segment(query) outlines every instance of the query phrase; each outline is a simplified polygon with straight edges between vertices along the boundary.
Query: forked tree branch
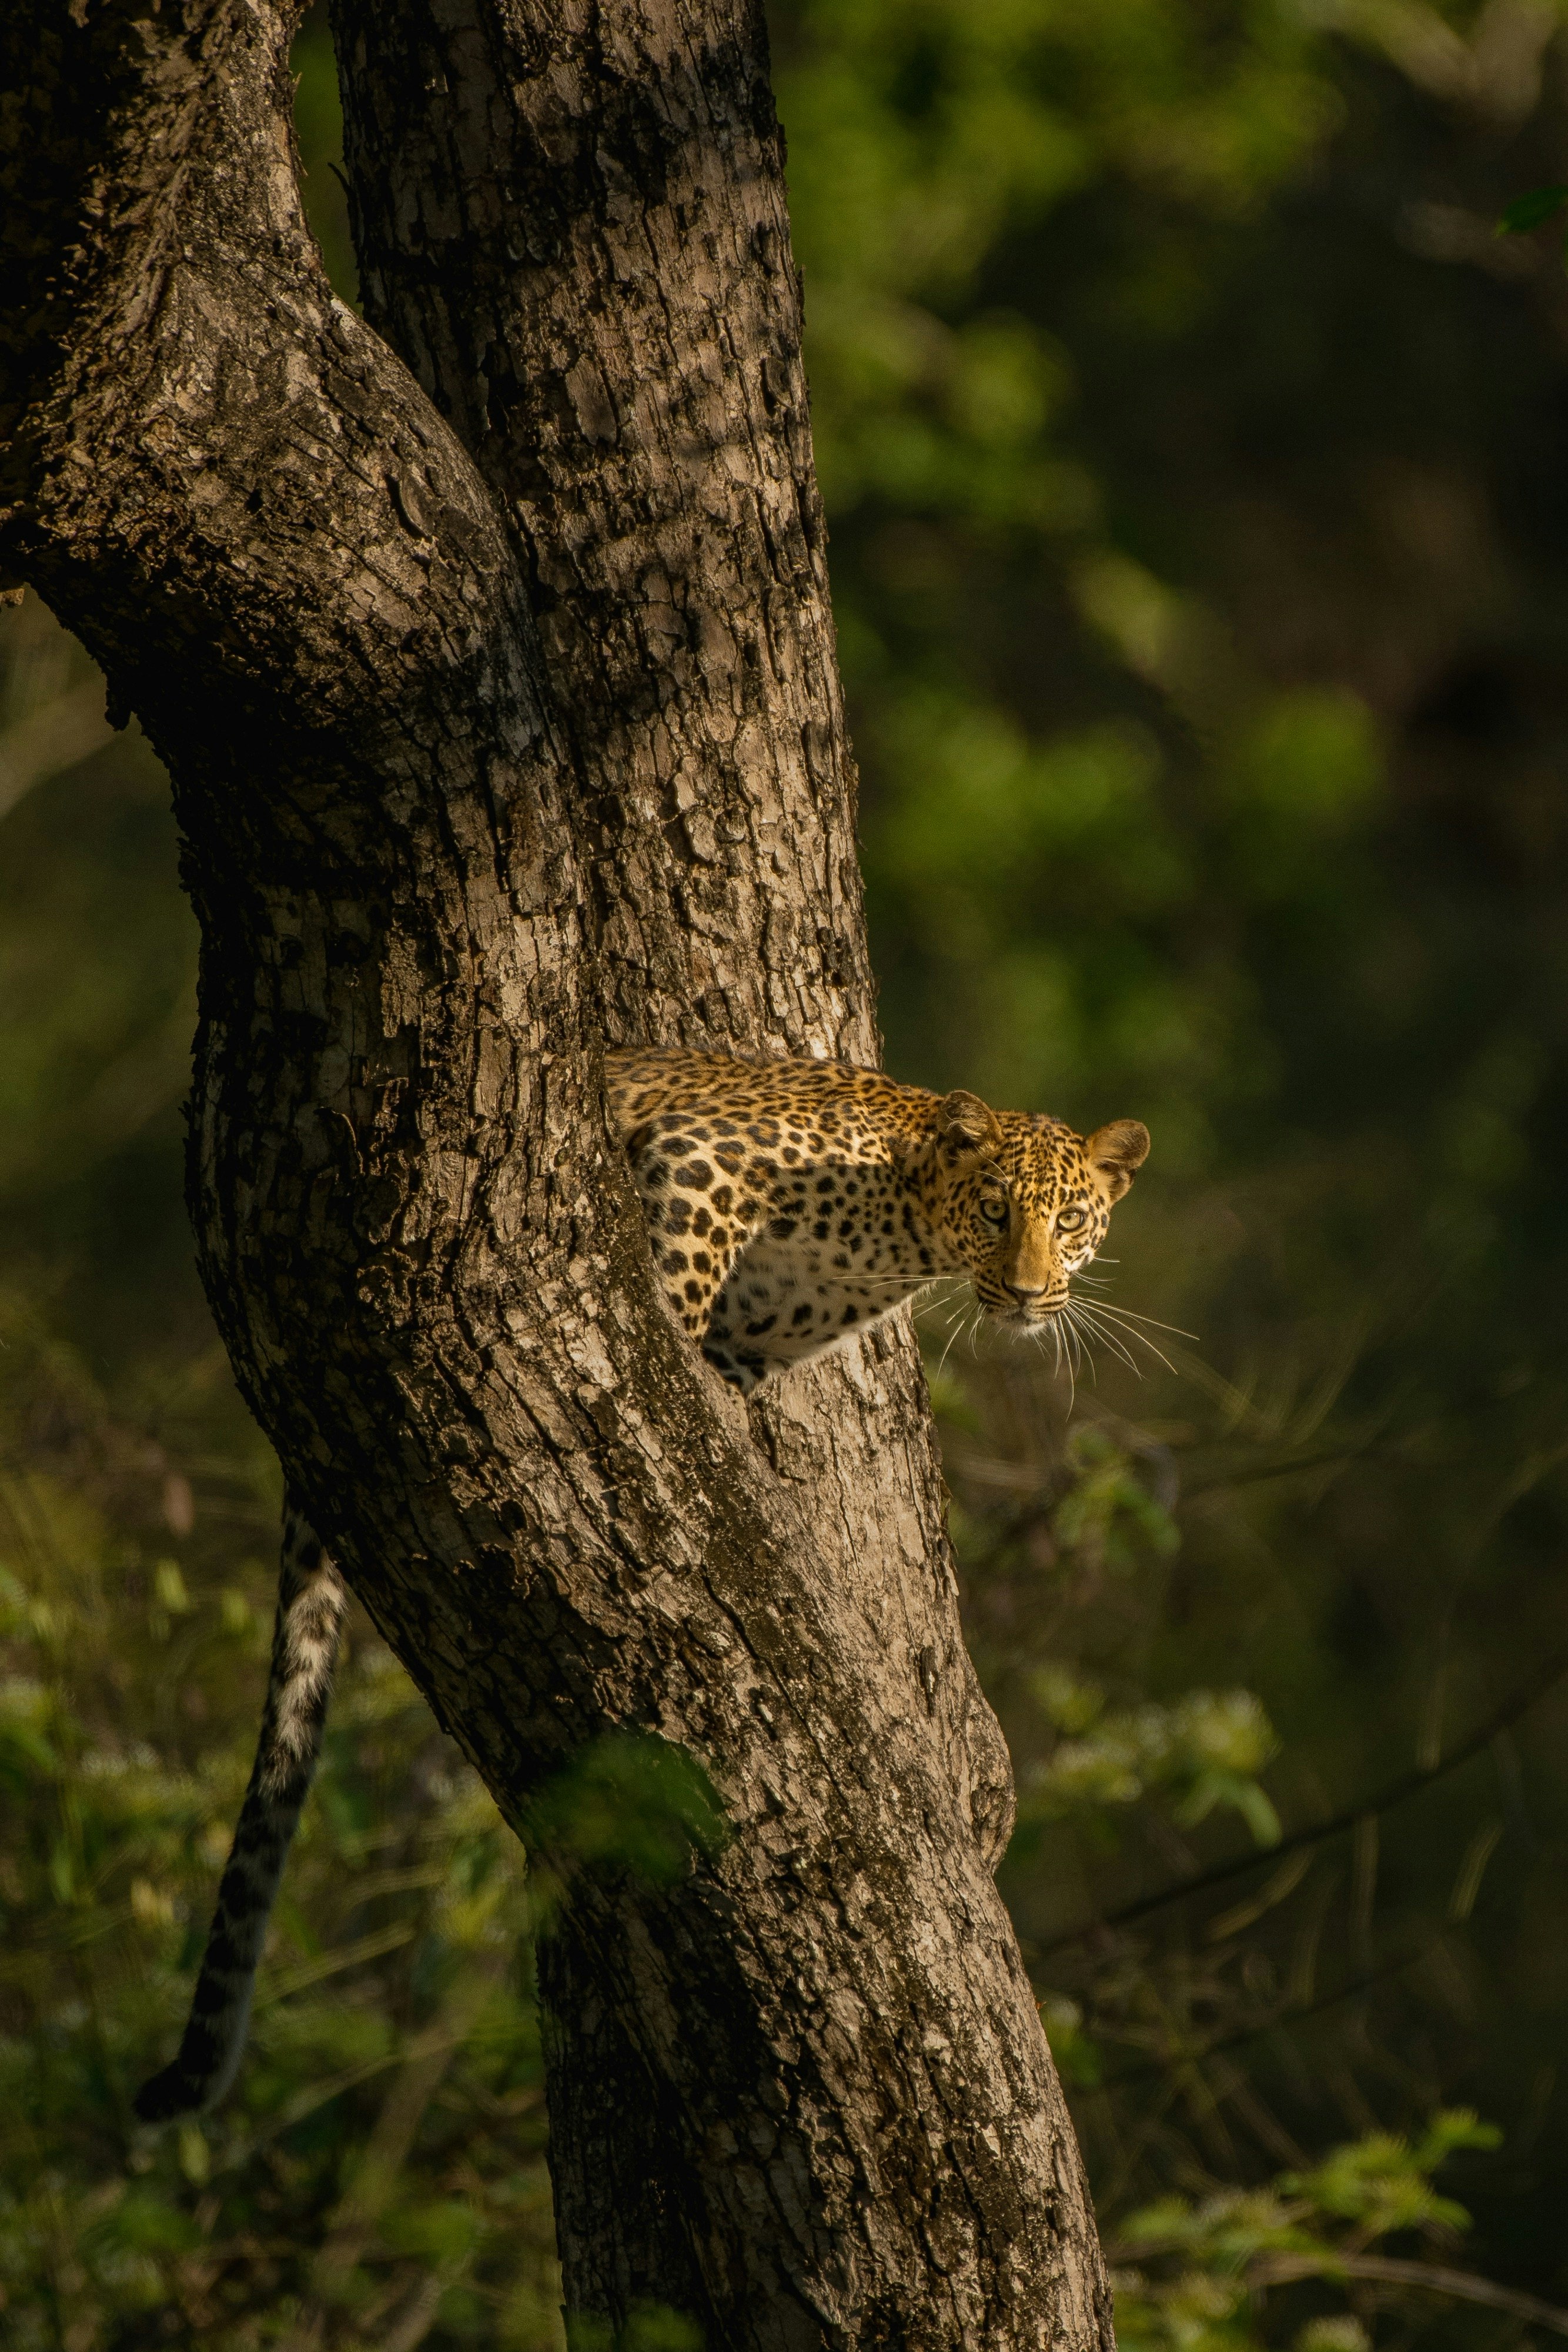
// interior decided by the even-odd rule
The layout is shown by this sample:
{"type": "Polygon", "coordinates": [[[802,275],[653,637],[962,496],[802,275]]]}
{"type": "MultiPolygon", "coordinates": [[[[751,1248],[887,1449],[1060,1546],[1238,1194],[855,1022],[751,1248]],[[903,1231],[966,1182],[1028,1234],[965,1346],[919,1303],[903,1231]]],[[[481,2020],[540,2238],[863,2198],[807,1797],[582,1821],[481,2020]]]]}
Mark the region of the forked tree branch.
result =
{"type": "Polygon", "coordinates": [[[1007,1757],[962,1647],[925,1392],[908,1330],[895,1326],[745,1409],[720,1389],[659,1307],[628,1177],[604,1128],[601,1035],[871,1052],[869,990],[779,166],[758,22],[746,8],[510,0],[343,9],[351,164],[378,334],[329,295],[297,201],[287,59],[296,10],[265,0],[13,0],[0,34],[0,245],[17,298],[0,341],[0,558],[79,632],[169,764],[203,949],[190,1192],[204,1279],[243,1389],[364,1601],[516,1824],[562,1759],[627,1727],[678,1743],[711,1770],[734,1834],[672,1887],[581,1874],[540,1962],[550,2013],[552,2158],[569,2305],[612,2326],[645,2301],[693,2315],[714,2347],[1109,2346],[1108,2304],[1076,2149],[991,1868],[1011,1814],[1007,1757]]]}

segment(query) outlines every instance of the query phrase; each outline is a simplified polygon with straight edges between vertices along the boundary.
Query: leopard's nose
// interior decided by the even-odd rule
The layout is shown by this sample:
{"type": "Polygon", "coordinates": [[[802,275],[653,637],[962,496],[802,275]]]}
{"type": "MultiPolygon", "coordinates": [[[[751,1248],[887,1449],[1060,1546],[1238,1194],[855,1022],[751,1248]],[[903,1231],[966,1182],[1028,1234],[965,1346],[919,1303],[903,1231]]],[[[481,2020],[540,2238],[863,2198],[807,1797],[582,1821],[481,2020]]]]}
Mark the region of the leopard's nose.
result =
{"type": "Polygon", "coordinates": [[[1046,1296],[1047,1286],[1025,1286],[1008,1281],[1004,1286],[1011,1296],[1022,1304],[1028,1305],[1038,1301],[1046,1296]]]}

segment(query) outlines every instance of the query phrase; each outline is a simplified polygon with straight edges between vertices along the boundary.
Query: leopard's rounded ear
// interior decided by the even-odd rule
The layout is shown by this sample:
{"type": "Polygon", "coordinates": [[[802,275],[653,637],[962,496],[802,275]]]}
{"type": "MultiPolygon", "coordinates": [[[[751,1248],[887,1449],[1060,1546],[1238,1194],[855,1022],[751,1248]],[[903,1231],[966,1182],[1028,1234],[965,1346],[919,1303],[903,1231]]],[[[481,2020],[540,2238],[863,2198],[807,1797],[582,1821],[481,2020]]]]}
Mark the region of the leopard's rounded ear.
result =
{"type": "Polygon", "coordinates": [[[1113,1202],[1122,1198],[1132,1184],[1134,1172],[1148,1157],[1151,1140],[1147,1129],[1139,1121],[1122,1118],[1097,1129],[1085,1139],[1084,1149],[1089,1163],[1104,1179],[1113,1202]]]}
{"type": "Polygon", "coordinates": [[[941,1155],[953,1167],[991,1156],[1000,1149],[1002,1141],[1001,1129],[995,1114],[980,1097],[967,1089],[955,1090],[941,1100],[936,1115],[936,1145],[941,1155]]]}

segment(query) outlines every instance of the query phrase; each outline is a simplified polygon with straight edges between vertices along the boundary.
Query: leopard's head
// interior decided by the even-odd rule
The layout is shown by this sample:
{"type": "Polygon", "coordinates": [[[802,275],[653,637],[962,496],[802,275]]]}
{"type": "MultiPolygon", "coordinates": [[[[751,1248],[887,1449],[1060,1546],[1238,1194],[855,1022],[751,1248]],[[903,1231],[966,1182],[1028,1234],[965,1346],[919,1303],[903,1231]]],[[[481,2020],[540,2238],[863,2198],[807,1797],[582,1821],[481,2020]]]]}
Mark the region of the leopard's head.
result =
{"type": "Polygon", "coordinates": [[[960,1089],[940,1101],[920,1155],[920,1182],[933,1222],[989,1316],[1005,1324],[1030,1328],[1047,1326],[1068,1304],[1070,1278],[1091,1262],[1105,1238],[1112,1206],[1127,1192],[1151,1145],[1147,1129],[1135,1119],[1115,1119],[1083,1139],[1051,1117],[993,1112],[978,1097],[960,1089]]]}

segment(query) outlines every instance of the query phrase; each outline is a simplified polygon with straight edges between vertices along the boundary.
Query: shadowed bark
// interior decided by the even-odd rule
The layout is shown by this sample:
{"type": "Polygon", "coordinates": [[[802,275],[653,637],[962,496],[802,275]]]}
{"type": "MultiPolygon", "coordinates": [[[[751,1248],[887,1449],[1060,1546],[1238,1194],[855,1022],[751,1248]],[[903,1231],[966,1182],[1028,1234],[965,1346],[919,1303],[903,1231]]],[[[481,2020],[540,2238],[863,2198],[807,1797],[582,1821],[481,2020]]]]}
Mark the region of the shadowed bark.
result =
{"type": "Polygon", "coordinates": [[[652,1732],[703,1760],[733,1833],[672,1885],[583,1872],[540,1955],[558,2217],[569,2310],[588,2327],[660,2304],[692,2316],[716,2347],[1109,2346],[1108,2303],[1076,2149],[992,1870],[1011,1819],[1008,1759],[963,1649],[924,1383],[904,1319],[741,1405],[709,1375],[656,1300],[639,1212],[603,1116],[600,1044],[646,1040],[874,1059],[875,1040],[781,170],[759,17],[730,1],[342,0],[336,13],[367,321],[329,294],[297,202],[286,55],[297,12],[259,0],[16,0],[5,23],[0,232],[15,298],[0,341],[0,558],[79,632],[167,761],[204,945],[189,1185],[204,1279],[244,1390],[357,1591],[517,1826],[550,1775],[606,1732],[652,1732]]]}

